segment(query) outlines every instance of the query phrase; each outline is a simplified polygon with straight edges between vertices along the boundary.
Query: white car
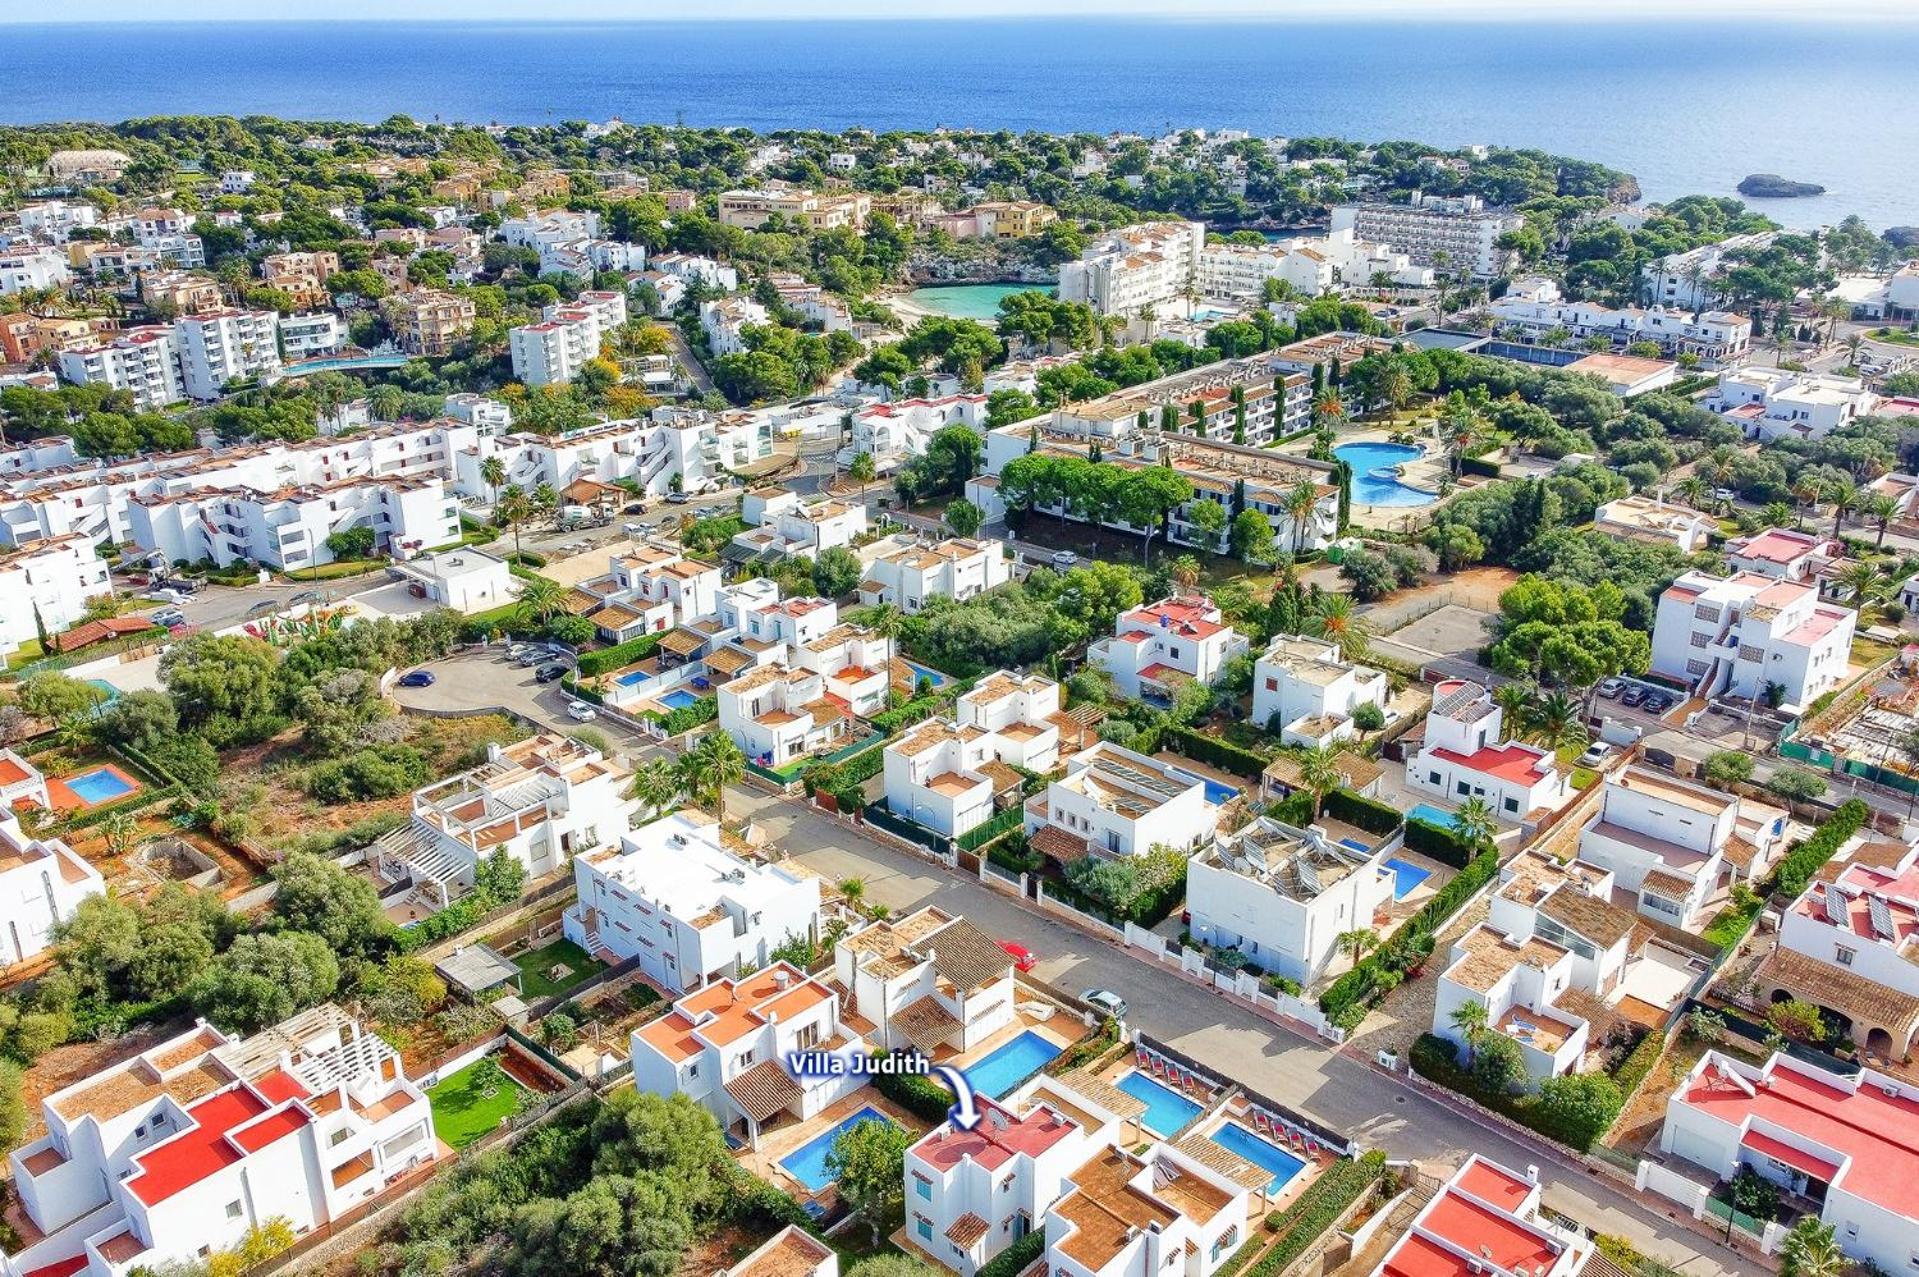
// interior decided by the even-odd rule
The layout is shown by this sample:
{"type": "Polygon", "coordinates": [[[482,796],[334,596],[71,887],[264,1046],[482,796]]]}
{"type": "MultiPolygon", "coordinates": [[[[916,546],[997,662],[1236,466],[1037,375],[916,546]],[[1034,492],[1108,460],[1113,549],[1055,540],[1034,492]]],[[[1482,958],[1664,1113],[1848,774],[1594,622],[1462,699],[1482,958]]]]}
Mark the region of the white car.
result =
{"type": "Polygon", "coordinates": [[[596,716],[596,712],[593,707],[583,701],[573,700],[568,703],[566,710],[569,717],[578,722],[592,722],[596,716]]]}
{"type": "Polygon", "coordinates": [[[1051,555],[1051,562],[1058,568],[1071,568],[1077,563],[1078,557],[1076,553],[1070,550],[1058,550],[1051,555]]]}

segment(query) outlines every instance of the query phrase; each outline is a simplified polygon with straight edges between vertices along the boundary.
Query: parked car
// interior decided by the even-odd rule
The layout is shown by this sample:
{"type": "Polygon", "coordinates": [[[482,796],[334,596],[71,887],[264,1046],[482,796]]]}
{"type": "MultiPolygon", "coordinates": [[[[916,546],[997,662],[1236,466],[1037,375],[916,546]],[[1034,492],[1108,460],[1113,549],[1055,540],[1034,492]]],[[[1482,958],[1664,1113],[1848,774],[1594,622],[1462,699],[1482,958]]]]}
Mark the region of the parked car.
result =
{"type": "Polygon", "coordinates": [[[522,667],[531,667],[539,665],[550,658],[550,653],[543,648],[537,647],[529,647],[518,656],[514,658],[516,663],[522,667]]]}
{"type": "Polygon", "coordinates": [[[570,665],[562,661],[556,661],[539,667],[535,674],[536,682],[544,684],[558,680],[570,672],[570,665]]]}
{"type": "Polygon", "coordinates": [[[1125,1000],[1112,991],[1101,988],[1089,988],[1081,993],[1080,999],[1096,1010],[1115,1019],[1123,1019],[1129,1008],[1125,1000]]]}
{"type": "Polygon", "coordinates": [[[422,688],[434,685],[436,679],[434,674],[425,670],[415,670],[402,675],[398,680],[398,686],[413,688],[422,688]]]}
{"type": "Polygon", "coordinates": [[[1052,553],[1051,560],[1055,566],[1063,568],[1070,568],[1076,564],[1078,560],[1077,554],[1070,550],[1060,550],[1052,553]]]}
{"type": "Polygon", "coordinates": [[[294,594],[288,601],[292,604],[310,603],[319,604],[327,602],[329,597],[325,591],[313,590],[305,590],[294,594]]]}
{"type": "Polygon", "coordinates": [[[569,702],[566,708],[567,715],[576,722],[592,722],[596,716],[596,712],[592,706],[585,702],[578,700],[574,700],[569,702]]]}
{"type": "Polygon", "coordinates": [[[1674,698],[1666,693],[1654,691],[1648,693],[1641,706],[1646,712],[1654,714],[1662,714],[1671,708],[1675,703],[1674,698]]]}
{"type": "Polygon", "coordinates": [[[1620,696],[1626,685],[1623,679],[1614,677],[1603,680],[1598,686],[1596,690],[1598,696],[1607,699],[1614,699],[1620,696]]]}
{"type": "Polygon", "coordinates": [[[1606,742],[1594,742],[1577,758],[1577,765],[1584,767],[1591,768],[1599,766],[1614,752],[1614,747],[1606,742]]]}
{"type": "Polygon", "coordinates": [[[165,588],[155,588],[144,593],[141,597],[147,600],[168,605],[177,605],[186,601],[185,596],[175,591],[165,588]]]}
{"type": "Polygon", "coordinates": [[[693,500],[690,494],[682,492],[673,492],[669,494],[667,500],[673,504],[685,504],[693,500]]]}
{"type": "Polygon", "coordinates": [[[170,606],[161,609],[151,614],[148,619],[155,625],[171,628],[185,623],[185,615],[179,608],[170,606]]]}
{"type": "Polygon", "coordinates": [[[192,595],[201,591],[204,587],[202,582],[184,578],[163,577],[156,581],[157,585],[184,595],[192,595]]]}
{"type": "Polygon", "coordinates": [[[1015,968],[1023,973],[1032,971],[1037,964],[1037,958],[1030,950],[1023,946],[1011,941],[1000,941],[998,946],[1013,959],[1015,968]]]}
{"type": "Polygon", "coordinates": [[[1620,703],[1627,707],[1637,707],[1649,696],[1649,690],[1641,685],[1634,684],[1628,686],[1620,697],[1620,703]]]}

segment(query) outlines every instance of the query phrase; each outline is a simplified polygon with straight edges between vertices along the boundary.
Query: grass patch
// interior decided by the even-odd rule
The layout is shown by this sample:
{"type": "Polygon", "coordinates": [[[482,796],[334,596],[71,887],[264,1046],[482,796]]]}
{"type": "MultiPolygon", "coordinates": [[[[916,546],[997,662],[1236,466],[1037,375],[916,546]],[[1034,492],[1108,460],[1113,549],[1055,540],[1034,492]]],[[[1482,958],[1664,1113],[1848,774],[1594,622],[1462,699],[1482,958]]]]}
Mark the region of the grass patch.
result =
{"type": "Polygon", "coordinates": [[[1591,786],[1597,780],[1597,775],[1594,770],[1584,767],[1574,767],[1570,776],[1570,783],[1575,790],[1583,791],[1591,786]]]}
{"type": "Polygon", "coordinates": [[[497,1079],[501,1071],[491,1057],[483,1057],[443,1080],[428,1092],[435,1135],[455,1149],[466,1147],[495,1129],[519,1108],[522,1096],[520,1085],[510,1079],[498,1084],[492,1095],[485,1095],[477,1081],[491,1075],[497,1079]],[[490,1069],[482,1067],[490,1063],[495,1066],[490,1069]]]}
{"type": "Polygon", "coordinates": [[[538,949],[532,950],[513,959],[521,974],[524,998],[535,999],[556,996],[603,969],[605,965],[571,940],[560,939],[538,949]],[[564,966],[570,973],[557,980],[552,975],[554,967],[564,966]]]}
{"type": "Polygon", "coordinates": [[[293,582],[341,579],[370,574],[384,569],[385,564],[381,561],[367,560],[335,560],[330,562],[286,571],[281,574],[288,580],[293,582]]]}
{"type": "Polygon", "coordinates": [[[1873,639],[1856,635],[1851,646],[1851,658],[1856,663],[1867,666],[1874,666],[1890,659],[1895,655],[1895,650],[1890,646],[1873,639]]]}

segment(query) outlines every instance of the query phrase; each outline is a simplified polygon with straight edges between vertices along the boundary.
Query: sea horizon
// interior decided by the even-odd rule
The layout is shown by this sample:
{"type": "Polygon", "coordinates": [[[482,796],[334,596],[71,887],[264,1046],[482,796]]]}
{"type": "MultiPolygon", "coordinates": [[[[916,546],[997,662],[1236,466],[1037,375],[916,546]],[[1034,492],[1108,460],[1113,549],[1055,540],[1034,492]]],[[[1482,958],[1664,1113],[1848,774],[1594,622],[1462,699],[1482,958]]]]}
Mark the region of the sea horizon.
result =
{"type": "Polygon", "coordinates": [[[1770,172],[1828,187],[1820,198],[1747,202],[1791,226],[1823,225],[1855,212],[1877,227],[1919,223],[1919,198],[1908,178],[1919,153],[1906,122],[1919,117],[1919,24],[1883,23],[1864,41],[1860,23],[1767,19],[1735,23],[1677,16],[1651,23],[1566,15],[1525,22],[1467,17],[1384,22],[1285,14],[1230,17],[1125,14],[1078,20],[1055,16],[784,19],[741,15],[724,19],[257,19],[245,22],[156,21],[112,24],[120,39],[100,42],[101,22],[7,23],[0,45],[0,120],[7,123],[118,122],[160,115],[211,114],[370,122],[401,113],[426,122],[540,124],[619,117],[629,123],[838,131],[849,127],[1159,134],[1173,128],[1244,129],[1261,136],[1332,136],[1364,142],[1406,139],[1448,149],[1478,143],[1551,152],[1632,172],[1649,201],[1689,194],[1730,195],[1745,174],[1770,172]],[[80,80],[57,71],[76,64],[90,68],[80,80]],[[493,62],[502,74],[473,74],[493,62]]]}

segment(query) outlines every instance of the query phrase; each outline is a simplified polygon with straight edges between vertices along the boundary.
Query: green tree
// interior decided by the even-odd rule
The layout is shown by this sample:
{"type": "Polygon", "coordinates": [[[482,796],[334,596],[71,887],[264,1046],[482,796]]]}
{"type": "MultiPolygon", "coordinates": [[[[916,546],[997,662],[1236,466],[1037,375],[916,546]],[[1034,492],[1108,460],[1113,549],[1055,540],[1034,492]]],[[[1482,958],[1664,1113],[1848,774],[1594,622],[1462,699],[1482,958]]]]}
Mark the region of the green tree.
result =
{"type": "Polygon", "coordinates": [[[814,589],[820,596],[831,599],[838,599],[853,593],[861,581],[862,569],[859,559],[848,548],[836,546],[819,552],[812,565],[811,576],[814,589]]]}
{"type": "Polygon", "coordinates": [[[1706,780],[1716,788],[1730,789],[1736,784],[1750,781],[1754,771],[1754,761],[1750,755],[1737,751],[1717,751],[1708,757],[1704,768],[1706,780]]]}
{"type": "Polygon", "coordinates": [[[1475,1000],[1460,1003],[1451,1013],[1449,1019],[1452,1027],[1458,1031],[1467,1049],[1467,1066],[1469,1070],[1476,1059],[1479,1045],[1489,1030],[1489,1013],[1484,1002],[1475,1000]]]}
{"type": "Polygon", "coordinates": [[[341,967],[324,938],[306,932],[285,933],[242,936],[203,973],[189,992],[199,1013],[225,1027],[250,1033],[291,1016],[294,1012],[332,997],[339,985],[341,967]]]}
{"type": "Polygon", "coordinates": [[[840,1198],[870,1226],[874,1246],[901,1213],[904,1202],[904,1155],[912,1140],[906,1131],[888,1120],[861,1121],[835,1138],[826,1158],[827,1170],[836,1177],[840,1198]]]}
{"type": "Polygon", "coordinates": [[[1497,821],[1490,807],[1482,798],[1472,797],[1463,802],[1453,813],[1453,827],[1456,833],[1472,847],[1482,847],[1490,843],[1497,830],[1497,821]]]}
{"type": "Polygon", "coordinates": [[[1527,1073],[1521,1049],[1517,1042],[1503,1034],[1489,1033],[1482,1042],[1472,1064],[1472,1075],[1475,1082],[1485,1093],[1499,1095],[1512,1093],[1524,1084],[1527,1073]]]}
{"type": "Polygon", "coordinates": [[[522,526],[538,512],[532,497],[517,485],[510,484],[497,492],[494,505],[494,523],[510,530],[514,538],[514,554],[516,561],[521,553],[520,533],[522,526]]]}
{"type": "Polygon", "coordinates": [[[1273,561],[1275,541],[1272,525],[1264,514],[1254,509],[1246,509],[1232,520],[1229,542],[1233,554],[1249,564],[1258,565],[1273,561]]]}
{"type": "Polygon", "coordinates": [[[1226,508],[1216,499],[1206,498],[1192,503],[1187,512],[1187,520],[1202,537],[1201,543],[1207,550],[1217,552],[1221,535],[1229,524],[1226,508]]]}
{"type": "Polygon", "coordinates": [[[1313,796],[1312,817],[1317,820],[1325,797],[1339,787],[1343,778],[1337,764],[1339,752],[1336,746],[1322,744],[1302,751],[1298,757],[1301,786],[1313,796]]]}
{"type": "Polygon", "coordinates": [[[1604,1073],[1573,1074],[1548,1077],[1540,1084],[1537,1112],[1545,1125],[1567,1143],[1582,1150],[1589,1147],[1608,1130],[1623,1104],[1623,1098],[1616,1083],[1604,1073]]]}
{"type": "Polygon", "coordinates": [[[499,490],[506,481],[507,471],[502,458],[496,454],[485,458],[480,465],[480,478],[488,485],[490,497],[497,500],[499,490]]]}
{"type": "Polygon", "coordinates": [[[76,716],[88,714],[108,698],[106,693],[92,684],[56,671],[44,671],[28,677],[19,687],[18,703],[25,712],[35,718],[56,722],[76,716]]]}
{"type": "Polygon", "coordinates": [[[984,520],[984,515],[979,506],[963,497],[948,503],[943,514],[944,521],[954,535],[964,538],[975,536],[984,520]]]}
{"type": "Polygon", "coordinates": [[[1820,1222],[1817,1216],[1808,1215],[1802,1217],[1788,1233],[1781,1247],[1781,1277],[1841,1277],[1850,1267],[1849,1261],[1836,1242],[1834,1227],[1820,1222]]]}
{"type": "Polygon", "coordinates": [[[200,633],[170,646],[160,657],[159,674],[178,711],[183,725],[198,726],[218,716],[242,723],[272,710],[279,653],[269,644],[250,637],[200,633]]]}
{"type": "Polygon", "coordinates": [[[369,958],[389,943],[394,926],[385,915],[373,885],[320,855],[294,850],[273,871],[278,886],[272,907],[277,924],[288,930],[319,935],[336,953],[369,958]]]}
{"type": "Polygon", "coordinates": [[[1336,938],[1336,947],[1345,950],[1350,954],[1353,966],[1357,966],[1366,954],[1379,946],[1380,941],[1377,932],[1369,926],[1342,931],[1336,938]]]}
{"type": "Polygon", "coordinates": [[[862,452],[854,456],[848,468],[849,477],[860,485],[861,501],[864,505],[868,486],[877,478],[877,471],[874,459],[870,453],[862,452]]]}
{"type": "Polygon", "coordinates": [[[551,578],[537,575],[530,575],[519,579],[520,591],[516,606],[519,615],[529,621],[544,624],[564,608],[569,592],[567,588],[551,578]]]}

